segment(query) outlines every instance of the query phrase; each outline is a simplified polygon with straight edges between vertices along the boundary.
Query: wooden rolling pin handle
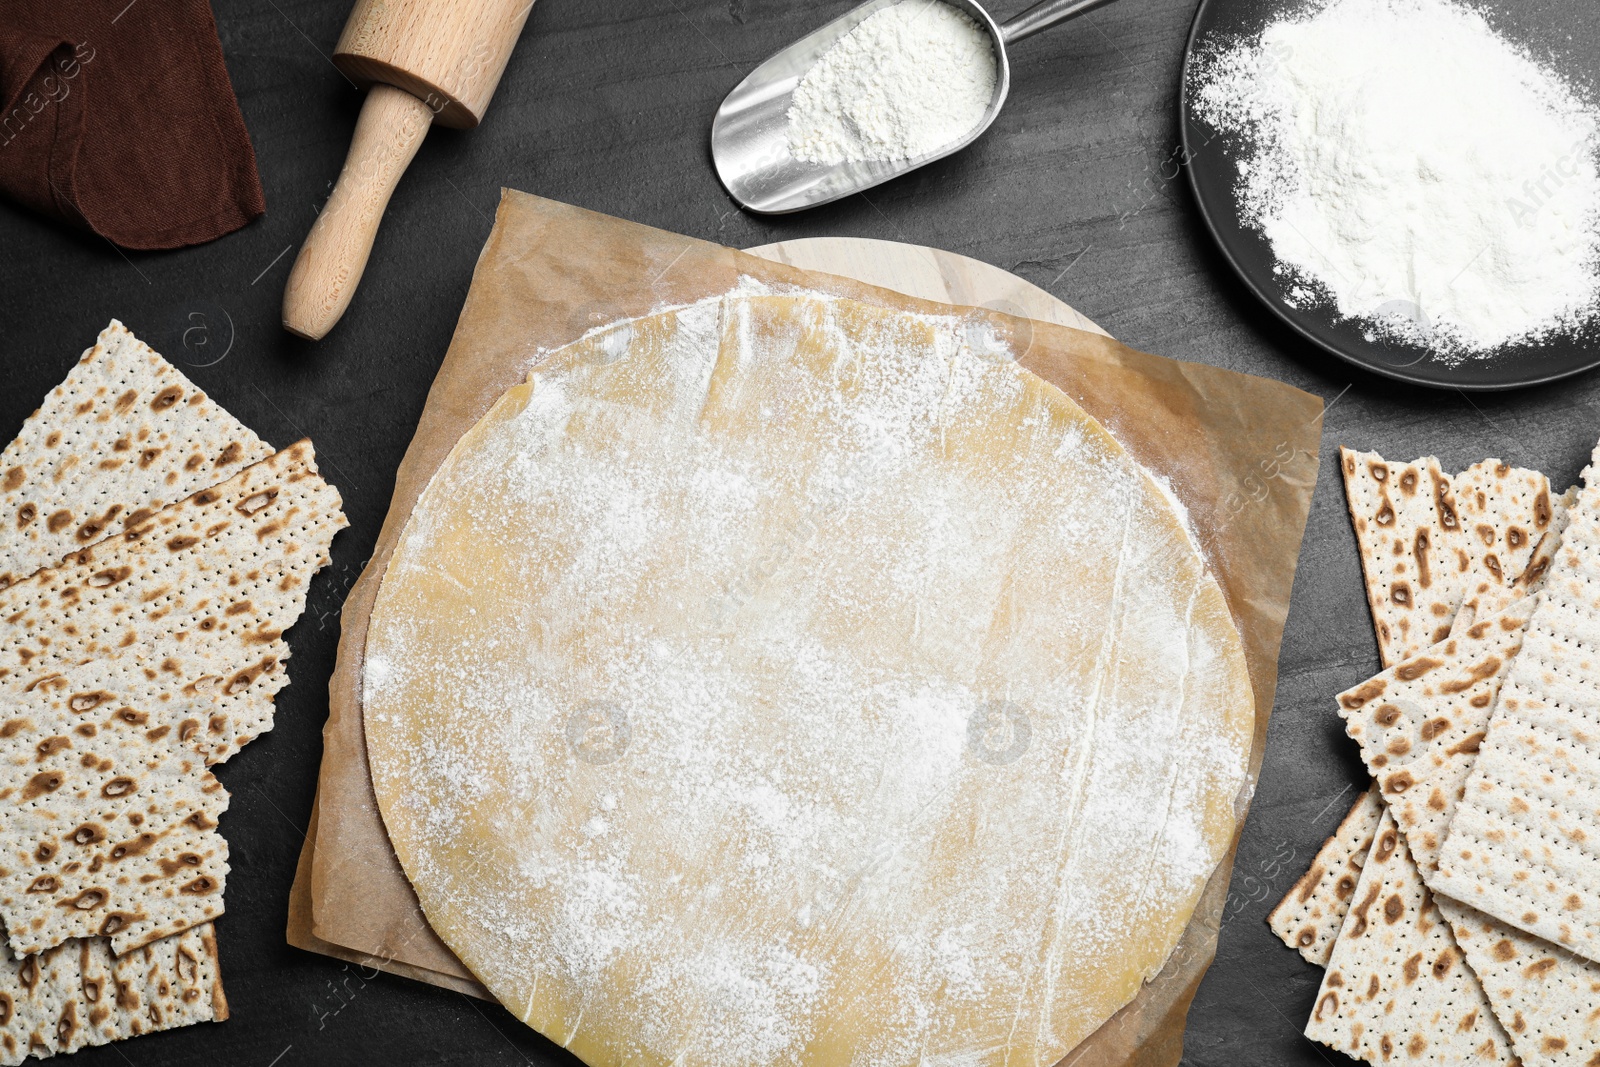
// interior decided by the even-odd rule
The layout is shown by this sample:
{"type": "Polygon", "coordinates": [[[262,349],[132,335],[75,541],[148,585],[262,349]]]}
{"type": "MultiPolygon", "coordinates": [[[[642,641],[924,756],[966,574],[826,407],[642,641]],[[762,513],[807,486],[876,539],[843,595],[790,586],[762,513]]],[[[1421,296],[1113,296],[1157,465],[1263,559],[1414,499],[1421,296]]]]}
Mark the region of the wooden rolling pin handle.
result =
{"type": "Polygon", "coordinates": [[[400,179],[424,139],[435,115],[429,105],[406,91],[384,84],[373,85],[358,119],[348,156],[332,193],[303,244],[289,276],[283,304],[283,325],[288,332],[317,341],[330,331],[347,309],[364,272],[384,210],[400,179]]]}

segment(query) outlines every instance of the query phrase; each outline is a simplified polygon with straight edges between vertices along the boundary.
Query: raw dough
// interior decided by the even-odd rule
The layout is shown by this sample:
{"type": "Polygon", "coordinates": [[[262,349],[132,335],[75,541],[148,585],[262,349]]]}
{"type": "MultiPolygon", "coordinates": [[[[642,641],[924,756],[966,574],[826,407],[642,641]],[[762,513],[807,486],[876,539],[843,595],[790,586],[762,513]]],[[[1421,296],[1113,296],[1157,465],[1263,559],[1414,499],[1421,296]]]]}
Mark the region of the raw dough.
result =
{"type": "Polygon", "coordinates": [[[363,704],[374,782],[386,826],[431,925],[509,1010],[592,1065],[1053,1064],[1130,999],[1163,964],[1232,836],[1255,716],[1240,640],[1220,591],[1163,492],[1102,428],[1061,393],[1016,365],[983,319],[921,317],[818,296],[733,296],[614,326],[549,356],[459,441],[418,502],[387,571],[368,630],[363,704]]]}

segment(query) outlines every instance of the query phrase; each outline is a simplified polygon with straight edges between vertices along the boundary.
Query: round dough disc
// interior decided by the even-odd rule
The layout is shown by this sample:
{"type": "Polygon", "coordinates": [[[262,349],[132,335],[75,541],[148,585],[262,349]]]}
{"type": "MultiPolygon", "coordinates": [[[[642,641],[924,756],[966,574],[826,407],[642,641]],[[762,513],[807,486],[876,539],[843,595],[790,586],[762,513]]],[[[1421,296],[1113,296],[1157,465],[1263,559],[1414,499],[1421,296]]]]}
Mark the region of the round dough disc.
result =
{"type": "Polygon", "coordinates": [[[389,565],[370,623],[364,677],[365,720],[375,789],[391,839],[432,927],[509,1010],[592,1065],[1053,1064],[1124,1004],[1163,964],[1232,836],[1255,716],[1239,637],[1220,591],[1165,494],[1104,430],[1064,395],[1017,365],[985,320],[917,316],[819,296],[734,295],[605,329],[549,356],[458,442],[418,502],[389,565]]]}

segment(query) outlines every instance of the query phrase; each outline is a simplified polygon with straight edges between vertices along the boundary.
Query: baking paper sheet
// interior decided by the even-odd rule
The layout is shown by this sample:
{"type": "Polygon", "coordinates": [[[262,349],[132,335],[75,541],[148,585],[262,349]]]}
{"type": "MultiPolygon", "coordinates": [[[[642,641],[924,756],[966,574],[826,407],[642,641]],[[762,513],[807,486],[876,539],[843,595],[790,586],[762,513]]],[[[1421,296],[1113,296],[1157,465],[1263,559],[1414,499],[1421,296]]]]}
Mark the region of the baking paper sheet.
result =
{"type": "MultiPolygon", "coordinates": [[[[522,381],[541,353],[568,343],[594,327],[727,292],[747,277],[770,286],[801,287],[910,312],[949,313],[949,308],[842,278],[801,269],[507,189],[479,261],[457,328],[399,472],[391,505],[373,557],[344,606],[316,806],[292,892],[287,940],[295,946],[486,998],[487,994],[428,927],[386,836],[370,783],[359,699],[367,621],[385,568],[415,501],[451,448],[506,389],[522,381]]],[[[1270,380],[1141,353],[1100,335],[972,308],[1010,342],[1025,367],[1062,389],[1117,437],[1181,502],[1229,601],[1244,642],[1257,704],[1250,782],[1236,802],[1241,827],[1260,766],[1276,682],[1277,656],[1317,470],[1323,406],[1319,398],[1270,380]]],[[[1063,1061],[1076,1067],[1177,1065],[1188,1004],[1214,954],[1233,858],[1232,850],[1208,884],[1188,928],[1162,971],[1135,998],[1063,1061]]]]}

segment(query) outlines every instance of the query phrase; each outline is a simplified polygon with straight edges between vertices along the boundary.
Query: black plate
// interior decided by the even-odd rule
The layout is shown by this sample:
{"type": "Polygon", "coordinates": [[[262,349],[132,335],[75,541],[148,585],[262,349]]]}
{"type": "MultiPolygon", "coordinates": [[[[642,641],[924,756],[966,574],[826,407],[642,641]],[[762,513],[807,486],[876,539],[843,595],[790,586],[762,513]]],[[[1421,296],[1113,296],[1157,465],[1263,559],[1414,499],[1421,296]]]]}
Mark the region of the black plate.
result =
{"type": "Polygon", "coordinates": [[[1600,330],[1592,323],[1580,332],[1556,336],[1541,344],[1510,347],[1484,357],[1469,357],[1454,365],[1417,346],[1383,340],[1367,341],[1361,321],[1339,319],[1331,306],[1293,307],[1285,301],[1273,254],[1263,234],[1241,223],[1234,194],[1238,173],[1237,162],[1245,147],[1237,138],[1221,134],[1192,114],[1188,93],[1189,68],[1199,45],[1255,36],[1274,18],[1299,5],[1279,0],[1202,0],[1189,35],[1180,100],[1183,159],[1200,212],[1223,254],[1247,286],[1270,310],[1301,336],[1331,354],[1389,378],[1427,386],[1468,390],[1499,390],[1550,382],[1600,366],[1600,330]]]}

